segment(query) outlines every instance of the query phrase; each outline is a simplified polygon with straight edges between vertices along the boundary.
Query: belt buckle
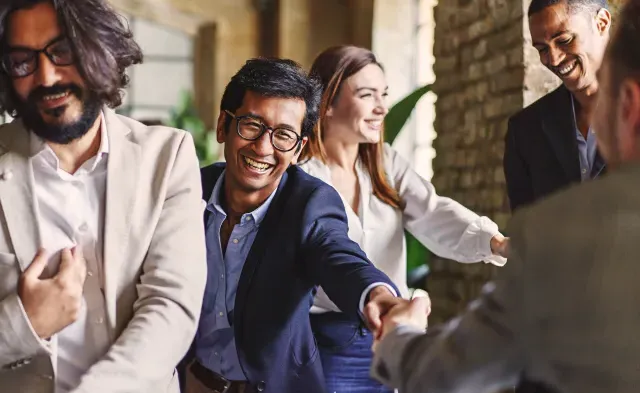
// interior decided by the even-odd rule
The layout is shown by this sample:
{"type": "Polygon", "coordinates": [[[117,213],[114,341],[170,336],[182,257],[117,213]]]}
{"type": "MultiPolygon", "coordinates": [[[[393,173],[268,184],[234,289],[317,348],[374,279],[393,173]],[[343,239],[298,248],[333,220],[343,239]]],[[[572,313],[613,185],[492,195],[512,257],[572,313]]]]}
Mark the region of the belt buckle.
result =
{"type": "Polygon", "coordinates": [[[222,391],[218,392],[221,393],[228,393],[230,390],[232,383],[231,381],[225,378],[220,375],[218,375],[219,378],[222,383],[223,381],[224,386],[222,391]]]}

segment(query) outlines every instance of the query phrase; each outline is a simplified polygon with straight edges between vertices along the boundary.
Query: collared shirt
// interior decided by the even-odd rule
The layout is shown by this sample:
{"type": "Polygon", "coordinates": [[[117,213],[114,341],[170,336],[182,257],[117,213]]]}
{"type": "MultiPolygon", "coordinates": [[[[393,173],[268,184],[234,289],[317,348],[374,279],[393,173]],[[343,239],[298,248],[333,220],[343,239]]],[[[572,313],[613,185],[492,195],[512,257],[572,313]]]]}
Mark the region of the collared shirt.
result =
{"type": "Polygon", "coordinates": [[[87,263],[87,276],[84,286],[83,301],[78,319],[51,338],[51,345],[57,344],[56,375],[56,393],[64,393],[72,390],[78,385],[83,374],[108,351],[110,343],[105,319],[106,313],[105,308],[103,262],[103,235],[107,166],[109,147],[104,117],[102,117],[100,130],[101,142],[98,154],[89,159],[73,174],[69,174],[60,168],[58,158],[48,144],[34,134],[30,134],[31,156],[31,163],[33,174],[37,223],[42,246],[47,250],[49,256],[48,271],[51,276],[57,273],[60,260],[60,251],[64,248],[81,247],[87,263]]]}
{"type": "Polygon", "coordinates": [[[244,381],[246,377],[241,367],[237,352],[233,327],[233,321],[236,292],[243,267],[261,223],[268,210],[277,190],[272,193],[264,203],[252,212],[243,214],[239,223],[233,228],[224,254],[220,242],[220,229],[227,216],[221,205],[221,192],[224,192],[223,188],[225,172],[216,183],[206,209],[209,213],[206,225],[206,237],[208,274],[201,315],[196,340],[196,357],[202,365],[231,380],[244,381]]]}
{"type": "MultiPolygon", "coordinates": [[[[252,212],[244,214],[232,230],[226,250],[223,255],[220,240],[220,229],[227,216],[220,203],[225,171],[216,182],[206,209],[209,213],[206,225],[206,239],[208,274],[199,326],[195,340],[195,357],[202,365],[230,380],[241,381],[247,380],[240,363],[237,351],[233,327],[235,299],[239,281],[244,264],[257,234],[260,224],[264,218],[277,191],[273,192],[264,203],[252,212]]],[[[394,288],[385,283],[377,282],[369,285],[360,296],[359,311],[363,312],[367,296],[372,289],[381,285],[386,287],[393,293],[397,295],[394,288]]]]}
{"type": "MultiPolygon", "coordinates": [[[[385,171],[392,187],[397,190],[404,204],[404,209],[394,208],[372,195],[372,183],[366,168],[359,159],[356,164],[356,172],[360,189],[359,212],[355,212],[348,201],[342,198],[347,215],[350,239],[358,243],[374,265],[389,276],[399,289],[403,297],[408,297],[405,229],[407,229],[434,254],[463,263],[485,262],[500,266],[506,263],[506,258],[493,255],[490,245],[491,238],[500,233],[497,225],[487,217],[480,216],[450,198],[439,196],[431,183],[416,173],[407,162],[389,145],[385,143],[384,150],[385,171]]],[[[306,172],[332,185],[330,168],[320,160],[314,158],[300,166],[306,172]]],[[[311,312],[317,313],[340,310],[328,297],[321,287],[317,292],[311,312]]]]}
{"type": "Polygon", "coordinates": [[[574,122],[576,125],[576,134],[579,157],[581,177],[582,181],[588,180],[592,178],[591,176],[597,149],[596,138],[594,130],[590,127],[587,133],[587,138],[584,137],[577,125],[577,120],[573,95],[571,95],[572,109],[574,118],[574,122]]]}

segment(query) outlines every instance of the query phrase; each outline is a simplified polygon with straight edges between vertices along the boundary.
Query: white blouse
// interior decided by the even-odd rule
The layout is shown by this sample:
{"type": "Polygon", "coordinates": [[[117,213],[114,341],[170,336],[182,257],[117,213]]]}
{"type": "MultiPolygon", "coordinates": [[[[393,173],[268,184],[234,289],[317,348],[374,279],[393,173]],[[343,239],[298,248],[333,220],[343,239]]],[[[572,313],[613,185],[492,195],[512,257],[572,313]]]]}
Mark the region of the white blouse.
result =
{"type": "MultiPolygon", "coordinates": [[[[409,294],[406,279],[406,244],[404,230],[406,229],[433,253],[441,257],[455,260],[464,263],[473,263],[482,261],[499,266],[506,264],[506,259],[492,254],[489,241],[499,233],[498,226],[487,217],[480,216],[450,198],[438,196],[431,183],[416,173],[404,159],[386,143],[384,149],[385,170],[390,185],[396,189],[405,205],[404,210],[397,209],[383,202],[372,194],[372,182],[366,169],[358,159],[356,166],[356,171],[360,187],[359,215],[354,212],[349,202],[342,197],[348,219],[349,237],[357,242],[375,266],[388,275],[400,290],[403,297],[408,298],[409,294]]],[[[314,158],[299,166],[308,173],[332,185],[330,169],[318,159],[314,158]]],[[[323,290],[319,288],[310,312],[317,313],[332,311],[340,312],[339,308],[331,301],[323,290]]]]}

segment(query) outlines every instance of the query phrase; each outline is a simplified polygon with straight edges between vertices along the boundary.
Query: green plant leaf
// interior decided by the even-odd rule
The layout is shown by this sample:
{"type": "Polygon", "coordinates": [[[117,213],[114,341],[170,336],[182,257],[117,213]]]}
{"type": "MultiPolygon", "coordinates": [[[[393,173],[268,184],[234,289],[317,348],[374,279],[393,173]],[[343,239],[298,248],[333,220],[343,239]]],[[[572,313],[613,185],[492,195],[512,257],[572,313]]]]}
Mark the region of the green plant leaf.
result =
{"type": "Polygon", "coordinates": [[[408,120],[418,102],[427,92],[431,91],[432,85],[426,85],[417,89],[394,105],[389,111],[385,118],[385,141],[391,144],[396,138],[408,120]]]}

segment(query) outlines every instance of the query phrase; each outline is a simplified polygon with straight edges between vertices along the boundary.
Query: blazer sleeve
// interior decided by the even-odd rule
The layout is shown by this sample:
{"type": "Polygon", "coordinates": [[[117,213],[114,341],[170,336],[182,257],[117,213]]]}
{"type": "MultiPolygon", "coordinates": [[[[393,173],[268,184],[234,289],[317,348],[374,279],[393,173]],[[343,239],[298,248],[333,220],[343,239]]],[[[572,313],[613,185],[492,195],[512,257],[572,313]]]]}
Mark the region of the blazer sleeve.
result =
{"type": "Polygon", "coordinates": [[[137,286],[138,298],[134,305],[134,316],[105,356],[89,369],[73,393],[89,393],[104,391],[105,386],[111,386],[111,393],[148,391],[154,384],[171,377],[175,367],[190,347],[198,324],[206,279],[206,258],[201,199],[202,195],[198,163],[193,141],[188,133],[184,133],[168,178],[166,198],[143,265],[143,271],[137,286]]]}
{"type": "Polygon", "coordinates": [[[531,203],[535,200],[532,184],[532,180],[525,162],[520,151],[516,137],[516,130],[519,126],[513,118],[509,120],[507,133],[505,139],[505,150],[503,158],[503,166],[511,212],[513,212],[520,207],[531,203]]]}
{"type": "Polygon", "coordinates": [[[306,205],[303,217],[303,253],[307,270],[311,278],[316,285],[320,285],[334,303],[345,313],[354,317],[360,317],[359,304],[363,293],[371,285],[377,283],[389,284],[397,293],[401,293],[387,275],[380,271],[367,259],[366,255],[358,245],[348,237],[348,223],[342,200],[332,187],[323,183],[313,191],[306,205]]]}
{"type": "Polygon", "coordinates": [[[383,339],[376,350],[370,375],[383,383],[406,393],[416,393],[424,391],[424,387],[428,385],[430,393],[459,393],[477,391],[487,392],[515,386],[521,373],[527,366],[524,344],[527,340],[525,312],[529,312],[524,305],[524,287],[523,260],[520,254],[519,236],[514,234],[512,256],[508,264],[500,271],[497,281],[486,284],[480,297],[471,303],[462,315],[446,324],[428,329],[426,334],[408,326],[400,326],[383,339]]]}
{"type": "Polygon", "coordinates": [[[39,338],[34,330],[24,309],[18,294],[14,292],[9,295],[0,301],[0,373],[2,369],[10,369],[12,365],[16,362],[24,361],[38,354],[42,354],[51,355],[51,350],[48,342],[39,338]]]}

